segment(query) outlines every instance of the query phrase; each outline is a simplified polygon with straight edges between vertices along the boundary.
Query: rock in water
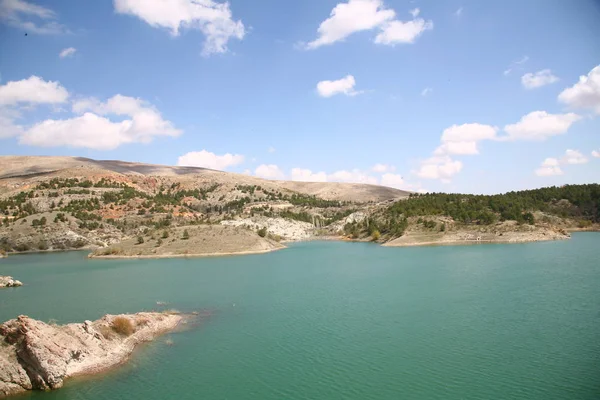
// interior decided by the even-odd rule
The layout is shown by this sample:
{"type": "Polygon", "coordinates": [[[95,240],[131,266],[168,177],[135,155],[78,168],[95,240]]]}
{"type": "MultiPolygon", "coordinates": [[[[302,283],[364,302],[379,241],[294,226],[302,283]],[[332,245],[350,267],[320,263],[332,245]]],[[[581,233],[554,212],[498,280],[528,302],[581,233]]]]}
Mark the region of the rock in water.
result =
{"type": "Polygon", "coordinates": [[[180,313],[139,313],[131,315],[107,315],[94,322],[88,321],[60,326],[52,325],[23,316],[6,322],[0,325],[0,398],[28,390],[46,390],[60,388],[66,378],[78,375],[98,372],[120,364],[130,355],[136,345],[142,342],[151,340],[159,335],[175,328],[184,319],[180,313]]]}
{"type": "Polygon", "coordinates": [[[24,285],[19,281],[14,279],[10,276],[0,276],[0,288],[9,287],[18,287],[24,285]]]}

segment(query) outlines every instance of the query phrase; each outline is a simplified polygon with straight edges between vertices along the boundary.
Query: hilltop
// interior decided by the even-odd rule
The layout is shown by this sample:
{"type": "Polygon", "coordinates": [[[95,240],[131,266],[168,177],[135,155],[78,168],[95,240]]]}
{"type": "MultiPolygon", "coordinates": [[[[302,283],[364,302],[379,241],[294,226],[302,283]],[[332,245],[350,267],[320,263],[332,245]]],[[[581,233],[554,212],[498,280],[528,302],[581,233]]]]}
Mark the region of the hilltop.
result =
{"type": "Polygon", "coordinates": [[[0,161],[0,211],[3,215],[0,244],[5,252],[37,251],[86,248],[101,248],[96,254],[134,256],[261,252],[281,248],[276,241],[305,239],[314,236],[316,228],[323,228],[347,217],[354,212],[407,197],[408,192],[386,187],[362,184],[273,181],[245,175],[192,167],[177,167],[117,161],[101,161],[77,157],[57,157],[1,156],[0,161]],[[199,229],[197,225],[227,225],[228,229],[199,229]],[[215,234],[227,239],[214,241],[215,234]]]}

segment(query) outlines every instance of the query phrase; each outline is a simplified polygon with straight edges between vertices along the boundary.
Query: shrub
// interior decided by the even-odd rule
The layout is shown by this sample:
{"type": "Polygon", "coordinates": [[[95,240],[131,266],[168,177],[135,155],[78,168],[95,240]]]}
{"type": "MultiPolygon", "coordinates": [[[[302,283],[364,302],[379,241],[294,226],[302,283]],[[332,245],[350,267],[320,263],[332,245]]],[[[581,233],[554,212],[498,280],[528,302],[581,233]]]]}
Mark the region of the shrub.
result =
{"type": "Polygon", "coordinates": [[[264,227],[260,229],[259,229],[257,233],[258,233],[259,236],[264,238],[267,234],[267,229],[268,228],[264,227]]]}
{"type": "Polygon", "coordinates": [[[160,247],[161,246],[163,242],[162,239],[158,238],[160,239],[157,240],[156,247],[160,247]]]}
{"type": "Polygon", "coordinates": [[[381,235],[379,231],[377,230],[376,230],[372,233],[371,237],[372,236],[373,241],[375,241],[379,240],[381,235]]]}
{"type": "Polygon", "coordinates": [[[169,235],[168,231],[164,230],[166,231],[163,231],[162,236],[163,239],[167,239],[169,236],[169,235]]]}
{"type": "Polygon", "coordinates": [[[440,232],[445,232],[446,228],[446,226],[443,222],[440,227],[440,232]]]}
{"type": "Polygon", "coordinates": [[[138,236],[137,239],[137,244],[141,244],[144,243],[144,238],[142,236],[138,236]]]}
{"type": "Polygon", "coordinates": [[[133,325],[130,320],[124,317],[117,317],[113,319],[111,326],[114,331],[119,334],[125,336],[129,336],[134,333],[135,330],[133,325]]]}
{"type": "Polygon", "coordinates": [[[45,240],[41,240],[38,244],[38,249],[44,251],[44,250],[48,250],[49,247],[47,242],[45,240]]]}
{"type": "Polygon", "coordinates": [[[189,237],[189,233],[187,229],[185,230],[184,230],[182,238],[184,240],[188,240],[190,236],[189,237]]]}
{"type": "Polygon", "coordinates": [[[30,250],[30,248],[28,244],[22,243],[23,244],[19,244],[15,246],[14,245],[14,249],[19,252],[24,252],[30,250]]]}

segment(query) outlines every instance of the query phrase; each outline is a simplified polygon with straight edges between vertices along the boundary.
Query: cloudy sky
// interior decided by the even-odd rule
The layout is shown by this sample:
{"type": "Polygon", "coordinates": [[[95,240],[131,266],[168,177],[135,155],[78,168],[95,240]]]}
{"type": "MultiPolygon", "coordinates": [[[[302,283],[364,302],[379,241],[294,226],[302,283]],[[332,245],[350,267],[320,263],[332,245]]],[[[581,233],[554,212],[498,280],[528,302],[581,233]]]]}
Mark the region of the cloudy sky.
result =
{"type": "Polygon", "coordinates": [[[70,155],[165,164],[194,165],[276,179],[373,183],[412,190],[491,193],[553,185],[600,182],[600,2],[593,0],[508,0],[501,2],[473,0],[308,0],[304,1],[128,0],[80,1],[0,0],[0,155],[70,155]]]}

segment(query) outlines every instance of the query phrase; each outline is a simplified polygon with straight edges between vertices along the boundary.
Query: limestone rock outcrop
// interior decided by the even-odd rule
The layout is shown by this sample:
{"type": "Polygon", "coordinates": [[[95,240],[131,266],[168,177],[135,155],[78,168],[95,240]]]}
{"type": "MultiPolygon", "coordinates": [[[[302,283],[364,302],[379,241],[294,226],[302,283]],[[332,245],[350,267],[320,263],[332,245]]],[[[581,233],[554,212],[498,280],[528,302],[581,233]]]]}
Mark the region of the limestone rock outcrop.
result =
{"type": "Polygon", "coordinates": [[[95,322],[73,323],[61,326],[49,324],[24,316],[6,322],[0,325],[0,398],[29,390],[48,390],[61,388],[64,380],[73,376],[98,372],[120,364],[131,354],[137,344],[154,339],[159,335],[175,328],[185,318],[179,313],[168,313],[144,312],[131,315],[107,315],[95,322]]]}

